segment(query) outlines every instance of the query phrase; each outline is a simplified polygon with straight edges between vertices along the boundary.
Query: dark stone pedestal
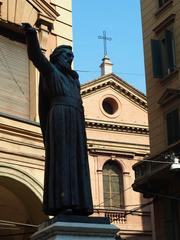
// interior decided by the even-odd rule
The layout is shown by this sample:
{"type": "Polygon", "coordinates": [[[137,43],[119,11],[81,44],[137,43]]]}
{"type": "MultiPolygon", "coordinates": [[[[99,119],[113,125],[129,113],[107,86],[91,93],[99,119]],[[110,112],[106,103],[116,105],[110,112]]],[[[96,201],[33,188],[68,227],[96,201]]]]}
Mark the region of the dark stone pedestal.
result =
{"type": "Polygon", "coordinates": [[[107,240],[114,240],[117,232],[120,230],[115,226],[109,223],[109,221],[107,218],[78,216],[64,215],[59,215],[54,218],[49,220],[45,222],[40,226],[38,231],[30,238],[33,240],[98,240],[102,239],[107,240]]]}

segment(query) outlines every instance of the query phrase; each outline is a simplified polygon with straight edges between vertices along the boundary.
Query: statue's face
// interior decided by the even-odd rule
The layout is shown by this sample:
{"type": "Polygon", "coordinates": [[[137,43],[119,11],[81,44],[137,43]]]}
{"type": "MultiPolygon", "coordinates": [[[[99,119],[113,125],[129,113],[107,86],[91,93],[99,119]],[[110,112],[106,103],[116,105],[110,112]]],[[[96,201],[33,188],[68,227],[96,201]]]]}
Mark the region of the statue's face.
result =
{"type": "Polygon", "coordinates": [[[72,50],[67,48],[67,49],[65,48],[60,54],[57,58],[57,63],[59,62],[62,66],[68,69],[71,69],[71,65],[74,57],[72,50]]]}

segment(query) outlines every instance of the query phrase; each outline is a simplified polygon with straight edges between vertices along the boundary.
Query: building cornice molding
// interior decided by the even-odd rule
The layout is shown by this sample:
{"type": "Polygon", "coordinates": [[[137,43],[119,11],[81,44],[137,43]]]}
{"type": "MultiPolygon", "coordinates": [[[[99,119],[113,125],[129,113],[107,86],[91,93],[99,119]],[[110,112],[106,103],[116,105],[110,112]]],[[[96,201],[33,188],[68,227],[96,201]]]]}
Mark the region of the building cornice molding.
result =
{"type": "Polygon", "coordinates": [[[175,20],[176,14],[172,14],[170,15],[158,25],[152,30],[156,33],[158,33],[168,26],[170,24],[174,22],[175,20]]]}
{"type": "Polygon", "coordinates": [[[173,100],[180,98],[180,89],[175,89],[170,88],[166,89],[162,96],[160,98],[158,102],[161,106],[162,106],[168,103],[173,100]]]}
{"type": "Polygon", "coordinates": [[[96,93],[96,92],[105,88],[110,87],[114,89],[116,91],[124,96],[137,105],[147,111],[147,102],[146,97],[143,93],[138,90],[134,88],[123,80],[119,78],[119,77],[112,73],[113,74],[108,74],[104,76],[90,82],[82,85],[81,88],[81,92],[82,98],[88,95],[96,93]]]}
{"type": "Polygon", "coordinates": [[[36,9],[37,13],[37,19],[35,24],[39,29],[41,26],[42,25],[47,26],[47,27],[50,32],[53,28],[53,24],[55,20],[56,20],[59,15],[59,14],[51,4],[47,3],[47,1],[43,0],[26,0],[28,3],[32,5],[32,7],[36,9]]]}
{"type": "Polygon", "coordinates": [[[167,0],[169,1],[165,1],[167,2],[165,3],[159,8],[158,9],[155,14],[156,17],[160,17],[158,16],[161,14],[171,6],[172,6],[173,2],[173,0],[167,0]]]}
{"type": "Polygon", "coordinates": [[[30,121],[26,121],[19,118],[14,118],[9,116],[5,114],[0,113],[0,131],[1,133],[13,136],[18,136],[22,138],[23,137],[30,140],[37,142],[38,142],[41,144],[43,143],[42,136],[39,124],[32,124],[32,122],[30,121]]]}
{"type": "Polygon", "coordinates": [[[56,19],[59,15],[59,13],[48,3],[46,2],[48,1],[42,0],[25,0],[30,4],[40,13],[45,15],[52,20],[55,21],[56,19]]]}
{"type": "Polygon", "coordinates": [[[139,125],[128,124],[120,123],[116,123],[101,121],[86,119],[86,128],[90,128],[97,129],[113,131],[129,133],[142,134],[147,135],[149,134],[149,130],[147,126],[139,125]]]}
{"type": "MultiPolygon", "coordinates": [[[[0,148],[0,159],[4,154],[7,155],[11,155],[11,159],[9,158],[8,160],[14,161],[14,157],[16,158],[15,163],[16,161],[16,165],[23,166],[27,166],[27,162],[26,162],[22,160],[18,160],[21,159],[25,159],[23,158],[30,159],[31,163],[30,166],[28,163],[28,167],[31,168],[35,169],[34,168],[41,170],[44,170],[44,161],[45,157],[44,156],[40,156],[36,154],[32,154],[28,153],[20,152],[19,151],[15,152],[16,151],[12,152],[11,150],[3,149],[5,148],[0,148]],[[36,163],[32,163],[32,159],[36,161],[37,161],[37,160],[41,162],[41,164],[39,164],[39,162],[35,164],[36,163]]],[[[3,159],[4,161],[4,158],[3,159]]]]}
{"type": "Polygon", "coordinates": [[[7,27],[11,26],[11,28],[15,31],[21,32],[22,34],[22,28],[21,30],[20,26],[22,22],[27,22],[31,24],[32,26],[36,26],[38,28],[42,25],[46,26],[50,32],[53,28],[53,24],[57,19],[59,15],[60,15],[52,5],[45,0],[26,0],[22,1],[18,0],[10,1],[2,1],[0,0],[0,13],[1,25],[2,23],[7,25],[7,27]],[[26,11],[30,11],[27,14],[26,11]]]}
{"type": "Polygon", "coordinates": [[[131,160],[132,159],[136,160],[135,157],[136,156],[140,157],[138,156],[144,157],[148,155],[149,153],[149,145],[141,144],[136,144],[132,142],[126,143],[128,142],[120,142],[114,141],[108,140],[110,141],[105,140],[89,139],[87,139],[87,144],[90,155],[108,155],[110,159],[115,159],[120,157],[122,159],[127,159],[131,160]]]}

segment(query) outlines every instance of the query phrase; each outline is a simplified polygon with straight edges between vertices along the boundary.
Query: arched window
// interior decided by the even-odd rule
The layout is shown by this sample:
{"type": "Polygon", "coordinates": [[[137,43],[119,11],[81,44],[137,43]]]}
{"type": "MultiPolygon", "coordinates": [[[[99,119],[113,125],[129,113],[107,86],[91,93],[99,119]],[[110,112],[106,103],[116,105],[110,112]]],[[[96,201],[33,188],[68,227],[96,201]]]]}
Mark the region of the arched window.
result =
{"type": "Polygon", "coordinates": [[[103,182],[104,200],[104,207],[107,208],[122,208],[123,204],[123,196],[122,192],[123,188],[122,172],[119,166],[116,162],[112,161],[107,161],[109,162],[106,162],[103,168],[103,182]]]}

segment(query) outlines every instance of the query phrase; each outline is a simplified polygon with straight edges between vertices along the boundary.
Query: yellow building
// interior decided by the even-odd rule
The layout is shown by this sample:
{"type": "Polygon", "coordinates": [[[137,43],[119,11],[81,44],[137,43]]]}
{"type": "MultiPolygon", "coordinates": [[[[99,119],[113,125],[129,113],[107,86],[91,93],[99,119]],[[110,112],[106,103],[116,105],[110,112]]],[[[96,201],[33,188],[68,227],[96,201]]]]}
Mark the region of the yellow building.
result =
{"type": "MultiPolygon", "coordinates": [[[[28,22],[37,28],[39,38],[42,49],[48,56],[57,45],[64,44],[72,45],[72,17],[71,0],[48,0],[0,0],[0,131],[0,239],[26,239],[36,230],[38,225],[48,218],[42,212],[42,204],[44,169],[44,151],[42,137],[38,121],[38,72],[27,58],[25,38],[20,27],[21,22],[28,22]]],[[[88,150],[95,215],[109,217],[111,222],[120,226],[120,234],[124,239],[141,240],[151,240],[151,224],[150,209],[146,204],[150,201],[145,201],[140,194],[132,191],[131,185],[134,180],[132,165],[149,153],[149,145],[147,115],[147,104],[145,95],[140,92],[112,73],[112,67],[108,59],[104,59],[101,67],[102,77],[81,86],[82,98],[85,109],[86,125],[88,141],[88,150]]]]}
{"type": "Polygon", "coordinates": [[[32,26],[36,26],[42,50],[44,50],[48,56],[54,48],[61,44],[65,44],[72,45],[72,17],[71,0],[60,1],[56,0],[47,1],[43,0],[1,0],[0,3],[0,98],[0,227],[0,239],[26,239],[36,230],[38,224],[48,218],[42,212],[43,179],[44,175],[44,151],[41,133],[38,122],[37,108],[38,104],[38,100],[37,95],[39,74],[30,61],[28,60],[25,39],[20,26],[22,22],[29,22],[32,26]]]}
{"type": "Polygon", "coordinates": [[[146,75],[148,109],[150,140],[150,157],[146,159],[146,162],[136,164],[134,168],[136,175],[136,179],[133,186],[134,190],[141,192],[147,197],[154,197],[154,208],[156,232],[156,239],[171,240],[180,239],[179,220],[180,215],[179,212],[180,207],[179,200],[180,189],[178,183],[179,175],[177,171],[179,167],[179,142],[180,138],[179,117],[179,103],[180,81],[179,69],[180,61],[180,2],[177,0],[158,0],[154,1],[148,0],[141,0],[144,47],[146,75]]]}

